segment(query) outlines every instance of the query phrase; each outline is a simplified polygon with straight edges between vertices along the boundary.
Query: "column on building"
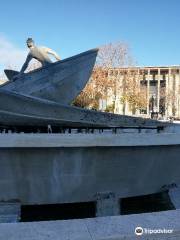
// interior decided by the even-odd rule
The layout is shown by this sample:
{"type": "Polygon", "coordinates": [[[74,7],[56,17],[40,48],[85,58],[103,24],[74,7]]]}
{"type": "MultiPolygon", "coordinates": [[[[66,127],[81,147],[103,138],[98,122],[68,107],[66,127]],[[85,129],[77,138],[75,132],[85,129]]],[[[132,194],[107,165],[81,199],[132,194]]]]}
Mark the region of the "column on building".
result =
{"type": "Polygon", "coordinates": [[[147,78],[147,116],[149,116],[149,105],[150,95],[149,97],[150,89],[150,69],[148,69],[147,78]]]}
{"type": "Polygon", "coordinates": [[[120,102],[120,90],[119,92],[120,84],[120,71],[118,68],[117,71],[116,69],[117,73],[115,85],[115,100],[114,105],[115,103],[114,109],[114,113],[120,113],[120,108],[119,110],[120,106],[119,108],[120,102]]]}
{"type": "Polygon", "coordinates": [[[166,83],[165,84],[165,117],[167,118],[169,113],[168,108],[168,103],[169,105],[168,101],[168,97],[169,91],[168,92],[169,86],[169,75],[170,69],[168,69],[168,74],[167,74],[165,79],[166,83]]]}
{"type": "Polygon", "coordinates": [[[167,108],[168,116],[172,116],[172,96],[171,98],[173,86],[172,81],[172,70],[173,69],[169,68],[168,75],[168,86],[166,98],[167,98],[167,108]]]}
{"type": "MultiPolygon", "coordinates": [[[[138,67],[137,72],[135,72],[136,76],[136,80],[138,83],[138,90],[140,93],[141,88],[140,83],[141,85],[140,81],[141,83],[140,78],[140,70],[138,67]]],[[[137,114],[139,115],[140,114],[140,110],[138,109],[136,113],[137,114]]]]}
{"type": "Polygon", "coordinates": [[[116,70],[118,71],[116,82],[116,92],[115,105],[115,109],[114,113],[121,114],[123,114],[123,104],[121,100],[121,98],[123,94],[123,81],[124,75],[122,71],[124,70],[121,69],[116,70]]]}
{"type": "Polygon", "coordinates": [[[157,112],[159,112],[159,111],[160,107],[159,109],[160,99],[160,85],[161,75],[160,68],[158,68],[158,75],[157,82],[158,80],[157,85],[157,112]]]}
{"type": "MultiPolygon", "coordinates": [[[[132,114],[130,113],[129,112],[129,103],[126,101],[125,100],[124,113],[125,115],[132,114]]],[[[130,70],[128,67],[126,71],[127,71],[127,73],[128,77],[130,74],[129,75],[130,70]]]]}
{"type": "Polygon", "coordinates": [[[179,75],[178,73],[178,89],[177,102],[177,116],[179,120],[180,118],[180,67],[178,70],[179,75]]]}
{"type": "Polygon", "coordinates": [[[174,103],[176,111],[175,112],[175,117],[178,117],[178,93],[179,79],[179,75],[176,73],[178,73],[178,69],[175,69],[174,84],[174,93],[175,99],[174,97],[175,102],[174,103]]]}

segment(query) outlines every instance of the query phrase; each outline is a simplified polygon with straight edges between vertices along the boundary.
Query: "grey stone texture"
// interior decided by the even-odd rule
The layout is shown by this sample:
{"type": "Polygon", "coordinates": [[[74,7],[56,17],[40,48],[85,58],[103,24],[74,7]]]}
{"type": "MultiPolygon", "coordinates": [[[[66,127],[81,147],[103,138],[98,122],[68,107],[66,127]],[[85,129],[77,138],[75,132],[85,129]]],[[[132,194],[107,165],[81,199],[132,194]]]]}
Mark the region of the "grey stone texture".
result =
{"type": "Polygon", "coordinates": [[[172,134],[117,134],[104,135],[92,134],[0,134],[0,190],[0,198],[9,201],[12,199],[17,199],[23,204],[36,204],[96,201],[96,197],[98,193],[107,192],[112,192],[118,198],[142,195],[163,191],[174,185],[180,183],[179,168],[179,160],[180,150],[178,142],[180,138],[178,133],[174,138],[172,134]],[[171,164],[168,160],[171,159],[171,164]]]}
{"type": "Polygon", "coordinates": [[[22,223],[0,224],[0,239],[17,240],[118,240],[149,239],[167,239],[180,240],[180,210],[172,210],[168,211],[153,213],[137,214],[124,216],[120,216],[104,217],[89,219],[70,220],[42,222],[22,223]],[[173,233],[163,234],[154,233],[152,234],[144,234],[140,237],[135,235],[135,228],[138,226],[152,230],[157,229],[164,229],[173,230],[173,233]]]}

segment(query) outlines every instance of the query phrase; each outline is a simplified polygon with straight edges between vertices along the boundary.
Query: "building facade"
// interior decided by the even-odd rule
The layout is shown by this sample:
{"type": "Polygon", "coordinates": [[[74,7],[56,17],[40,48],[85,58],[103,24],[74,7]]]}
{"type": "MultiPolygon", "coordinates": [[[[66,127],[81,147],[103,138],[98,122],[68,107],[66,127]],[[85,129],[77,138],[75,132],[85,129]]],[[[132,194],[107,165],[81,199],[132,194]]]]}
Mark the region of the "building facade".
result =
{"type": "MultiPolygon", "coordinates": [[[[154,67],[149,66],[145,67],[137,67],[130,69],[131,68],[109,69],[108,72],[108,78],[114,78],[116,82],[116,94],[114,95],[110,89],[107,99],[106,106],[107,106],[113,103],[115,105],[114,112],[120,114],[124,114],[131,115],[133,114],[138,115],[142,115],[148,117],[152,116],[152,113],[157,113],[159,117],[163,117],[166,118],[171,117],[180,118],[180,66],[160,66],[154,67]],[[140,93],[141,89],[145,90],[146,98],[146,106],[140,109],[137,109],[135,113],[133,113],[129,103],[124,104],[121,99],[124,91],[123,86],[123,82],[126,75],[128,71],[134,72],[134,81],[138,80],[139,88],[140,93]]],[[[129,84],[132,85],[133,81],[129,84]]],[[[103,103],[104,107],[106,105],[103,103]]]]}

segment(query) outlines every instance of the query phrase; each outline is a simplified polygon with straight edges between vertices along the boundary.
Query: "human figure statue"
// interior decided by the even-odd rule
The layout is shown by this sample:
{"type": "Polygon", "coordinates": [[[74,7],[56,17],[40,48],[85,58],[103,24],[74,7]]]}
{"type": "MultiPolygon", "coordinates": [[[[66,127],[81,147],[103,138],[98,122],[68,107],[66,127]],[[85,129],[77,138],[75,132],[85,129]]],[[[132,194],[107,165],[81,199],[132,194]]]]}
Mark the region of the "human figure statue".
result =
{"type": "Polygon", "coordinates": [[[45,66],[51,63],[53,63],[52,62],[48,55],[50,55],[49,54],[54,56],[56,60],[60,61],[60,58],[55,51],[51,50],[50,48],[44,47],[37,47],[34,42],[32,38],[28,38],[26,42],[27,44],[27,46],[30,50],[27,56],[26,60],[21,69],[18,75],[15,76],[14,80],[22,75],[27,68],[29,63],[33,58],[39,61],[42,65],[43,66],[45,66]]]}

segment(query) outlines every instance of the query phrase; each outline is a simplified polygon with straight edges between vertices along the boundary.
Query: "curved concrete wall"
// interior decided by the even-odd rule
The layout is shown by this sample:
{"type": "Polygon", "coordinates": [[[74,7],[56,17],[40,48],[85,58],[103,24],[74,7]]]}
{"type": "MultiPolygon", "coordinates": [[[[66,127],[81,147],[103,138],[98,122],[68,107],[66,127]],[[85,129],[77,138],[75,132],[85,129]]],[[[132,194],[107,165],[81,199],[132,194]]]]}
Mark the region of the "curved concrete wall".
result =
{"type": "MultiPolygon", "coordinates": [[[[58,147],[39,147],[36,140],[36,147],[29,146],[19,147],[0,147],[0,201],[9,201],[13,199],[20,200],[22,204],[32,204],[55,203],[90,201],[96,200],[96,194],[103,192],[114,192],[118,198],[131,196],[148,194],[158,192],[175,183],[180,183],[180,167],[179,163],[180,147],[176,144],[172,145],[142,146],[103,146],[75,147],[62,145],[58,147]]],[[[25,137],[24,133],[20,135],[25,137]]],[[[12,133],[7,135],[13,136],[12,133]]]]}

